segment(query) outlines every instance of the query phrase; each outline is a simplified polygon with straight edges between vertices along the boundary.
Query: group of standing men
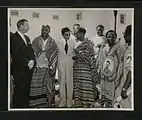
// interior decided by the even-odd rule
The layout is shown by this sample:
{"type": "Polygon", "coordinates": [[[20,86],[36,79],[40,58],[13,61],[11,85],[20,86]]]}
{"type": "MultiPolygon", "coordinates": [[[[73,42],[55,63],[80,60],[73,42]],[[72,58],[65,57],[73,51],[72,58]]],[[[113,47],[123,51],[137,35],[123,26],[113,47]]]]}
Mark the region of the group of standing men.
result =
{"type": "MultiPolygon", "coordinates": [[[[106,38],[103,34],[104,26],[100,25],[96,26],[97,34],[92,40],[88,40],[85,36],[86,30],[78,24],[73,25],[74,32],[72,33],[68,27],[64,27],[61,31],[62,37],[58,40],[54,40],[50,35],[50,25],[43,25],[41,29],[41,35],[37,37],[31,42],[28,36],[24,35],[29,31],[29,24],[26,19],[22,19],[17,22],[17,32],[10,35],[11,51],[11,74],[14,80],[14,93],[12,98],[11,96],[12,103],[12,107],[17,108],[29,108],[27,107],[36,108],[50,107],[54,104],[55,90],[55,78],[57,68],[58,70],[58,79],[60,86],[60,93],[59,91],[60,101],[58,107],[73,107],[73,99],[75,103],[75,107],[90,107],[94,105],[94,107],[112,107],[112,103],[115,101],[115,97],[116,86],[121,86],[118,84],[122,78],[120,74],[122,74],[122,66],[126,63],[120,62],[124,57],[122,59],[121,53],[118,46],[118,42],[116,46],[116,41],[117,36],[116,32],[111,30],[106,33],[106,38]],[[106,66],[104,70],[104,63],[108,64],[110,65],[113,60],[117,62],[116,69],[114,63],[113,65],[114,69],[109,72],[106,66]],[[109,91],[112,95],[106,95],[105,91],[109,91]],[[116,53],[116,59],[111,56],[115,56],[116,53]],[[108,61],[105,61],[107,57],[108,61]]],[[[129,68],[127,75],[125,74],[127,80],[122,80],[124,81],[123,86],[119,93],[122,98],[125,99],[127,98],[127,90],[130,86],[131,76],[131,69],[129,68]]],[[[129,47],[131,44],[131,29],[128,30],[126,29],[124,37],[129,47]]]]}

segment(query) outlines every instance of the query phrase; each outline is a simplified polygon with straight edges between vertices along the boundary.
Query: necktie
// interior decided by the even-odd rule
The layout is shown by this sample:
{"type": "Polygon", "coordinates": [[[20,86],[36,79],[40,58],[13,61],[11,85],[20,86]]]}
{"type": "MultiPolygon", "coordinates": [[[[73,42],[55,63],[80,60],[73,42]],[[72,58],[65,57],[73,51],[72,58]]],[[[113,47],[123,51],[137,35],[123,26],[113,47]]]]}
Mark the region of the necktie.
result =
{"type": "Polygon", "coordinates": [[[68,44],[66,39],[65,49],[66,55],[68,51],[68,44]]]}

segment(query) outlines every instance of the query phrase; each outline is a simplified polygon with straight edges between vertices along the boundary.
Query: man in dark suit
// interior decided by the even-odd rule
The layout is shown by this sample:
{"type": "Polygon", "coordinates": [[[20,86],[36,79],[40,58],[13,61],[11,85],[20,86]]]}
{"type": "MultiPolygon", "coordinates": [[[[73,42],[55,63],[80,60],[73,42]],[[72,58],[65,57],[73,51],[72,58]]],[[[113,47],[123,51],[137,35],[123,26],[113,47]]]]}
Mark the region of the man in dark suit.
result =
{"type": "Polygon", "coordinates": [[[29,25],[27,20],[26,19],[22,19],[17,22],[17,29],[18,29],[16,33],[12,36],[11,43],[11,49],[12,65],[11,63],[12,74],[14,78],[15,83],[14,94],[14,101],[13,99],[14,108],[28,108],[29,106],[29,97],[30,83],[32,78],[33,68],[34,70],[35,60],[34,51],[33,51],[29,37],[24,34],[27,33],[29,29],[29,25]]]}

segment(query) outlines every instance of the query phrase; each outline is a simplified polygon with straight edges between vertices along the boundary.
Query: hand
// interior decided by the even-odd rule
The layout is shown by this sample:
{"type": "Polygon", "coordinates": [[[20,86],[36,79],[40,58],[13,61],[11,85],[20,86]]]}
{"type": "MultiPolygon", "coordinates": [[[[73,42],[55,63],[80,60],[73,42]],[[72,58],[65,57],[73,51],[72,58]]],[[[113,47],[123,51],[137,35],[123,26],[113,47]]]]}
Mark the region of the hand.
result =
{"type": "Polygon", "coordinates": [[[55,71],[52,69],[50,69],[50,75],[52,78],[55,74],[55,71]]]}
{"type": "Polygon", "coordinates": [[[99,84],[97,84],[96,87],[98,90],[99,91],[101,91],[101,85],[99,84]]]}
{"type": "Polygon", "coordinates": [[[32,60],[30,60],[28,64],[29,69],[32,69],[34,65],[34,61],[32,60]]]}
{"type": "Polygon", "coordinates": [[[73,56],[72,59],[74,60],[78,60],[78,57],[77,56],[73,56]]]}
{"type": "Polygon", "coordinates": [[[127,92],[126,90],[122,90],[121,95],[122,99],[126,99],[128,97],[127,92]]]}

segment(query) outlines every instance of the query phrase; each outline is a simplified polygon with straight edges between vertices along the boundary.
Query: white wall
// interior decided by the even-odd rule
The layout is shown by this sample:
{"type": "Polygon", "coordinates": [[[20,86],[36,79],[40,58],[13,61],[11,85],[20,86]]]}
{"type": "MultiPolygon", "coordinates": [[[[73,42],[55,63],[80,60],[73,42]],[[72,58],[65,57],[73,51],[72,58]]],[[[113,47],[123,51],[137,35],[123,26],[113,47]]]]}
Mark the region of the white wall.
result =
{"type": "MultiPolygon", "coordinates": [[[[58,39],[61,34],[61,29],[64,27],[69,27],[72,31],[73,24],[78,23],[80,23],[83,28],[84,26],[87,30],[87,34],[85,35],[89,38],[90,38],[95,35],[96,35],[96,26],[99,24],[101,24],[105,26],[105,32],[111,29],[114,29],[114,15],[113,10],[88,10],[84,11],[68,10],[48,10],[44,11],[40,10],[35,11],[29,10],[20,10],[19,12],[19,16],[12,16],[11,19],[11,31],[14,32],[16,31],[16,24],[19,19],[24,18],[25,18],[29,21],[31,30],[27,33],[31,40],[32,40],[37,36],[40,34],[41,26],[44,24],[49,24],[51,28],[51,36],[56,39],[58,39]],[[33,19],[32,17],[32,13],[34,12],[39,12],[40,14],[40,18],[38,19],[33,19]],[[82,20],[76,20],[76,13],[80,13],[78,12],[82,12],[82,20]],[[59,15],[59,20],[53,20],[51,16],[55,14],[55,15],[59,15]]],[[[120,10],[122,11],[118,11],[117,29],[118,37],[122,37],[122,33],[127,25],[132,23],[132,11],[126,10],[128,11],[124,11],[120,10]],[[126,25],[119,24],[119,14],[122,13],[126,13],[126,25]]]]}
{"type": "Polygon", "coordinates": [[[92,36],[96,35],[96,26],[100,24],[104,25],[105,29],[105,31],[109,29],[113,29],[112,28],[113,23],[110,23],[110,18],[108,17],[114,15],[111,13],[113,12],[109,10],[109,11],[102,10],[98,10],[96,11],[83,11],[82,17],[83,19],[81,22],[82,26],[86,28],[87,30],[87,34],[85,35],[89,38],[94,37],[92,36]]]}
{"type": "Polygon", "coordinates": [[[51,36],[53,36],[55,38],[60,36],[60,32],[62,27],[67,26],[71,27],[70,18],[69,20],[70,16],[69,12],[70,13],[71,12],[65,11],[26,11],[21,10],[20,12],[19,10],[19,16],[12,16],[11,19],[11,31],[14,32],[17,30],[16,25],[17,21],[22,18],[24,18],[28,20],[30,24],[30,28],[31,28],[27,34],[31,39],[32,40],[37,36],[39,35],[41,30],[41,26],[44,24],[45,26],[46,24],[50,25],[51,29],[51,36]],[[33,19],[32,17],[32,13],[34,12],[39,12],[40,14],[40,15],[39,19],[33,19]],[[58,14],[59,16],[59,20],[52,20],[52,15],[54,14],[58,14]]]}

